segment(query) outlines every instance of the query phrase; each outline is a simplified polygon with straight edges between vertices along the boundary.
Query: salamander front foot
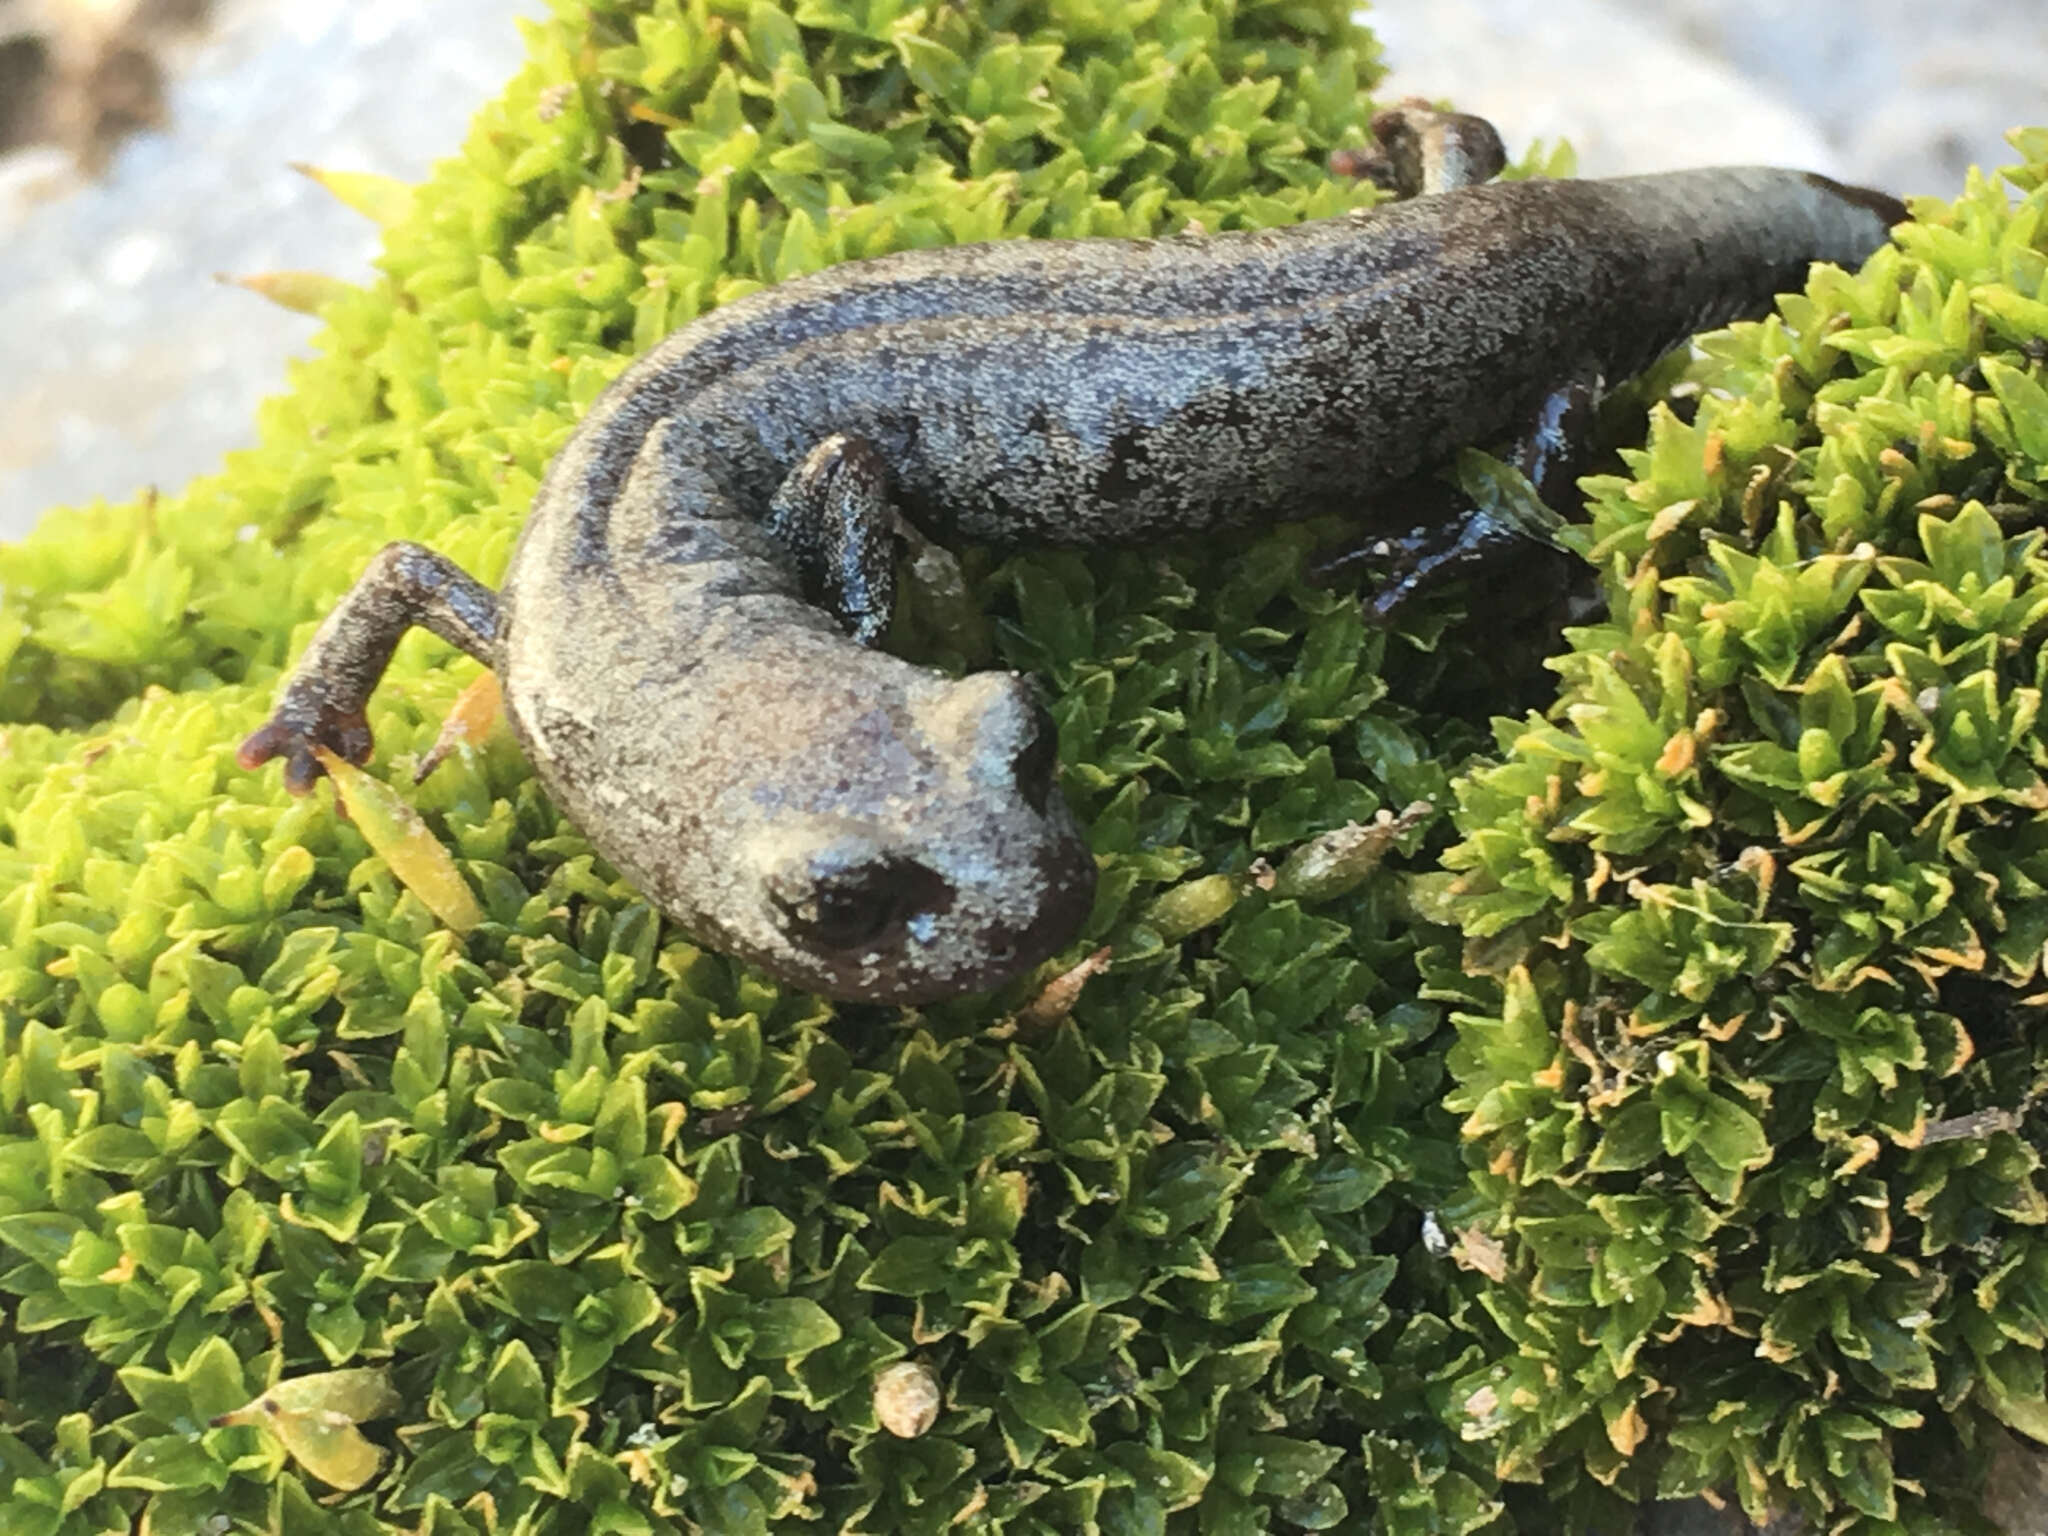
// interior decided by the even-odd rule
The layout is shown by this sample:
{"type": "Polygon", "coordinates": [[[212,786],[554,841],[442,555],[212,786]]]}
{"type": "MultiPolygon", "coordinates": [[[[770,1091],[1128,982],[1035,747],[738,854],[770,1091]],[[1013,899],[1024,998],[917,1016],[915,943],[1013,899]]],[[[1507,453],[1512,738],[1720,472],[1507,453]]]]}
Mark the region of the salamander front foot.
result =
{"type": "Polygon", "coordinates": [[[320,748],[359,766],[369,761],[373,743],[364,708],[403,633],[420,624],[490,666],[495,665],[499,620],[496,595],[441,555],[411,542],[399,541],[385,546],[316,632],[278,698],[270,720],[240,744],[236,761],[250,770],[275,757],[285,758],[285,786],[295,795],[307,794],[323,771],[315,753],[320,748]]]}
{"type": "Polygon", "coordinates": [[[316,690],[288,689],[269,720],[241,742],[235,758],[242,769],[254,769],[274,758],[284,758],[286,788],[294,795],[307,794],[324,771],[315,754],[320,747],[349,762],[361,765],[369,760],[374,742],[362,709],[342,707],[316,690]]]}

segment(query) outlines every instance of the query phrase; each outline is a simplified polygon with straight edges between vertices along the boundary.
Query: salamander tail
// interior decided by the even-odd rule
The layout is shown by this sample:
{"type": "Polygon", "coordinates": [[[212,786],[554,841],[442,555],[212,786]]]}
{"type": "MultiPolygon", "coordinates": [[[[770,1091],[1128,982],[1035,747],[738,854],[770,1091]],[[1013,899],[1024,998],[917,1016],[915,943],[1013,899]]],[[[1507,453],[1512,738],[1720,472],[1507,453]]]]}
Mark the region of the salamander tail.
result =
{"type": "Polygon", "coordinates": [[[1816,173],[1805,173],[1805,179],[1809,184],[1842,200],[1867,210],[1881,219],[1887,229],[1909,220],[1911,215],[1903,200],[1878,190],[1840,182],[1816,173]]]}

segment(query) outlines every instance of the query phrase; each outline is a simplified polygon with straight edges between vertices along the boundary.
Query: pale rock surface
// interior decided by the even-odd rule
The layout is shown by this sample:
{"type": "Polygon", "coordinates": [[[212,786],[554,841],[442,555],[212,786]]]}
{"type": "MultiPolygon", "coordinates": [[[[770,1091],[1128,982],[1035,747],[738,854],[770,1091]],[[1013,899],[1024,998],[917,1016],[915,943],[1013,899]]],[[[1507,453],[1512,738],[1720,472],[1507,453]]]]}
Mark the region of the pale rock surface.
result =
{"type": "Polygon", "coordinates": [[[293,161],[421,179],[436,158],[454,152],[477,105],[498,89],[524,56],[514,17],[542,12],[537,0],[220,0],[209,40],[184,58],[171,84],[169,129],[128,140],[99,181],[64,193],[70,174],[60,155],[30,149],[0,161],[0,538],[21,536],[45,506],[129,497],[148,484],[173,490],[251,440],[256,402],[286,385],[286,359],[303,350],[317,323],[214,278],[301,267],[366,280],[378,230],[288,166],[293,161]]]}
{"type": "Polygon", "coordinates": [[[1460,109],[1491,118],[1514,152],[1533,139],[1568,139],[1578,155],[1581,175],[1617,175],[1713,164],[1786,164],[1836,174],[1844,168],[1816,122],[1802,110],[1654,23],[1655,6],[1608,0],[1377,0],[1366,13],[1392,69],[1381,94],[1451,98],[1460,109]]]}

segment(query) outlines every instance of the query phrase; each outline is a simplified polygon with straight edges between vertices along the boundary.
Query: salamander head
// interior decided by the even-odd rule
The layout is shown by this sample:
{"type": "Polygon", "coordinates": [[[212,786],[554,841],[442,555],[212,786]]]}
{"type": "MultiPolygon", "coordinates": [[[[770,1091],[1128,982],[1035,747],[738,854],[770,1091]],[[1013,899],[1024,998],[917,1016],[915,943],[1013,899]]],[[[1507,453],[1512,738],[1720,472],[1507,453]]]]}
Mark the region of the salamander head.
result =
{"type": "Polygon", "coordinates": [[[713,648],[686,672],[665,676],[624,656],[565,683],[558,671],[584,663],[556,649],[548,688],[523,687],[519,666],[506,675],[507,711],[550,792],[600,852],[694,937],[795,985],[840,999],[912,1004],[995,987],[1044,960],[1071,939],[1092,907],[1095,862],[1058,787],[1054,726],[1029,679],[998,671],[955,680],[831,636],[784,631],[752,648],[713,648]]]}
{"type": "Polygon", "coordinates": [[[806,773],[749,798],[760,816],[741,838],[740,867],[751,871],[759,896],[746,936],[753,957],[771,971],[832,997],[883,1002],[920,1002],[993,987],[1043,960],[1070,939],[1092,906],[1094,862],[1058,788],[1055,727],[1027,678],[988,672],[953,682],[931,678],[888,712],[866,711],[849,722],[827,782],[806,773]],[[800,777],[809,793],[791,794],[800,777]]]}

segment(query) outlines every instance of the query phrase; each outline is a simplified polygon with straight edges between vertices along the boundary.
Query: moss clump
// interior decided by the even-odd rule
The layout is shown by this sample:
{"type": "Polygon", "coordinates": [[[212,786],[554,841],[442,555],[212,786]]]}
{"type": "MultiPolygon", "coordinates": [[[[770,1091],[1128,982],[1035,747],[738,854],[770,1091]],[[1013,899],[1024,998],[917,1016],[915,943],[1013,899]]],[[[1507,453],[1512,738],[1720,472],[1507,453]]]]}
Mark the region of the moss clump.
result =
{"type": "MultiPolygon", "coordinates": [[[[624,359],[697,312],[792,272],[911,244],[1269,224],[1332,212],[1371,195],[1324,172],[1329,147],[1362,141],[1372,54],[1339,0],[907,5],[891,0],[562,5],[459,159],[410,198],[354,186],[390,223],[381,280],[331,302],[318,355],[263,412],[261,445],[178,497],[54,516],[0,562],[0,1015],[0,1293],[0,1524],[13,1536],[217,1530],[365,1533],[1372,1529],[1453,1536],[1493,1520],[1489,1478],[1443,1426],[1438,1403],[1459,1351],[1418,1213],[1456,1185],[1432,1006],[1415,1003],[1412,926],[1389,868],[1317,902],[1259,888],[1253,860],[1447,789],[1429,740],[1458,742],[1389,699],[1388,666],[1424,699],[1434,658],[1362,629],[1352,603],[1299,582],[1300,533],[1220,554],[1024,560],[979,575],[1001,657],[1054,686],[1069,787],[1107,864],[1085,944],[1117,947],[1065,1023],[1014,1022],[1031,991],[909,1015],[790,996],[683,941],[601,866],[502,748],[451,761],[417,797],[485,913],[463,941],[443,929],[320,795],[300,804],[230,762],[293,647],[384,540],[420,538],[494,579],[548,458],[624,359]],[[207,1427],[278,1377],[383,1368],[394,1391],[345,1377],[390,1455],[370,1484],[331,1500],[294,1450],[254,1422],[207,1427]],[[877,1430],[873,1377],[906,1357],[936,1372],[945,1411],[918,1439],[877,1430]]],[[[415,633],[373,703],[379,773],[398,779],[474,667],[415,633]]],[[[935,657],[961,642],[912,623],[901,643],[935,657]]]]}
{"type": "MultiPolygon", "coordinates": [[[[1067,785],[1105,863],[1099,909],[1068,960],[1115,945],[1065,1021],[1032,1014],[1033,987],[914,1013],[818,1005],[687,944],[598,863],[502,746],[457,757],[417,797],[484,914],[457,940],[330,809],[231,767],[287,656],[379,544],[411,536],[496,577],[545,463],[624,359],[698,312],[788,273],[915,243],[1285,223],[1370,196],[1324,173],[1324,152],[1362,139],[1372,55],[1335,0],[1068,0],[955,7],[878,0],[562,5],[457,162],[419,191],[344,183],[389,229],[382,279],[330,301],[320,354],[264,412],[262,445],[178,497],[55,515],[0,562],[0,1098],[0,1529],[29,1536],[206,1531],[541,1533],[1346,1530],[1439,1536],[1620,1530],[1634,1499],[1714,1487],[1819,1513],[1843,1536],[1970,1531],[1965,1472],[1992,1419],[2045,1435],[2039,1014],[2048,896],[2043,744],[2044,208],[2048,137],[2027,138],[2020,208],[1980,184],[1856,278],[1824,273],[1775,320],[1718,337],[1692,373],[1697,418],[1662,415],[1629,477],[1599,481],[1582,545],[1610,574],[1616,620],[1575,635],[1559,716],[1502,729],[1503,762],[1462,782],[1457,883],[1397,874],[1438,820],[1405,815],[1363,838],[1345,826],[1449,794],[1449,766],[1478,744],[1453,714],[1440,618],[1394,640],[1300,579],[1301,530],[1219,551],[970,563],[989,634],[912,612],[894,642],[922,658],[1026,666],[1054,687],[1067,785]],[[338,1496],[309,1474],[353,1452],[239,1408],[279,1378],[293,1404],[353,1404],[387,1455],[375,1478],[338,1496]],[[940,1384],[937,1422],[905,1439],[877,1422],[876,1376],[909,1360],[940,1384]],[[1469,1182],[1442,1097],[1444,1001],[1463,1004],[1451,1102],[1466,1118],[1469,1182]],[[1472,976],[1452,962],[1419,910],[1461,917],[1472,976]]],[[[414,634],[373,705],[381,774],[399,780],[475,668],[414,634]]]]}
{"type": "Polygon", "coordinates": [[[1500,1249],[1484,1303],[1513,1352],[1460,1381],[1455,1405],[1510,1478],[1542,1474],[1591,1520],[1611,1487],[1632,1498],[1732,1488],[1752,1513],[1792,1506],[1834,1533],[1977,1530],[1965,1507],[1978,1450],[1995,1420],[2048,1440],[2048,1192],[2038,1100],[2048,1085],[2042,954],[2048,935],[2048,735],[2040,718],[2048,625],[2048,399],[2040,363],[2048,351],[2048,133],[2016,135],[2027,164],[1971,187],[1953,207],[1932,203],[1858,277],[1824,269],[1773,318],[1707,339],[1691,421],[1662,410],[1627,476],[1596,481],[1582,545],[1607,573],[1613,620],[1572,635],[1553,718],[1500,724],[1502,763],[1459,786],[1456,899],[1472,966],[1502,976],[1496,988],[1444,974],[1438,992],[1467,999],[1451,1061],[1474,1180],[1460,1215],[1500,1249]]]}

